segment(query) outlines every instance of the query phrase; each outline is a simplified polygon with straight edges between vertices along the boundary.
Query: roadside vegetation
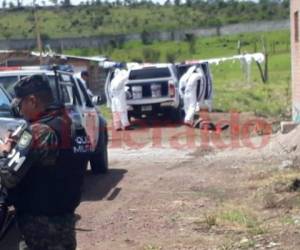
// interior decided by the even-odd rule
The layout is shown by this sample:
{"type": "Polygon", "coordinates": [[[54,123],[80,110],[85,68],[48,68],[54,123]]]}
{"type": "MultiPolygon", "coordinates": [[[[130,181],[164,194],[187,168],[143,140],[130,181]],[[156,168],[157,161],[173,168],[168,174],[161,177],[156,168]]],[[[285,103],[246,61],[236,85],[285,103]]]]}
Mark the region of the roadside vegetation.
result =
{"type": "MultiPolygon", "coordinates": [[[[42,39],[44,43],[47,39],[57,37],[77,37],[116,34],[141,33],[142,40],[117,44],[113,42],[108,45],[97,48],[87,48],[64,50],[63,53],[86,56],[104,55],[118,61],[157,62],[177,62],[235,55],[239,53],[250,53],[263,51],[263,46],[268,51],[268,57],[269,80],[266,84],[262,82],[257,65],[253,62],[249,78],[245,72],[246,68],[239,62],[228,62],[211,66],[214,80],[214,110],[222,112],[227,112],[232,110],[244,112],[252,112],[256,115],[271,117],[280,120],[290,117],[290,99],[291,94],[290,85],[290,35],[288,31],[282,31],[262,33],[253,33],[205,38],[198,38],[191,34],[187,34],[184,41],[152,41],[149,32],[156,31],[217,26],[232,23],[246,22],[250,21],[287,19],[289,15],[289,0],[261,0],[256,3],[251,1],[189,0],[184,3],[179,0],[172,2],[168,0],[162,5],[146,1],[137,2],[132,0],[108,2],[98,1],[87,2],[78,6],[71,6],[72,2],[66,0],[60,4],[56,1],[52,1],[54,7],[37,7],[36,12],[42,39]],[[240,50],[236,47],[240,43],[240,50]]],[[[3,1],[0,18],[0,39],[23,38],[35,38],[34,16],[33,10],[28,7],[23,7],[19,0],[18,7],[3,1]]]]}
{"type": "MultiPolygon", "coordinates": [[[[209,236],[213,235],[214,239],[218,238],[222,238],[222,242],[218,249],[294,249],[292,243],[288,243],[289,240],[282,239],[280,235],[284,233],[289,236],[293,230],[298,230],[299,226],[299,196],[299,186],[295,186],[295,179],[298,180],[298,170],[293,170],[279,171],[274,168],[264,167],[256,168],[247,166],[246,170],[248,174],[239,175],[240,180],[245,180],[235,184],[235,188],[239,191],[224,198],[216,205],[215,209],[211,209],[193,220],[194,230],[198,231],[202,233],[209,232],[209,236]],[[277,241],[286,241],[284,244],[277,241]],[[281,245],[288,244],[285,246],[281,245]]],[[[191,218],[191,214],[184,214],[180,220],[191,218]]],[[[207,197],[214,197],[215,195],[212,190],[207,197]]]]}
{"type": "Polygon", "coordinates": [[[222,112],[228,112],[232,110],[244,112],[252,112],[256,115],[261,116],[275,118],[275,120],[282,120],[290,117],[291,83],[290,46],[290,35],[289,31],[275,31],[277,32],[255,33],[250,33],[231,36],[227,36],[206,38],[195,38],[192,42],[188,41],[176,42],[172,41],[166,42],[154,42],[146,46],[141,42],[131,42],[124,44],[124,48],[110,48],[105,51],[97,49],[86,49],[70,50],[66,52],[77,55],[86,55],[105,54],[113,60],[122,61],[165,62],[181,62],[187,60],[195,60],[231,56],[235,55],[239,52],[237,48],[238,40],[241,44],[240,53],[253,53],[263,51],[263,44],[268,52],[268,71],[269,79],[267,83],[263,83],[256,63],[252,63],[250,76],[248,78],[243,65],[240,61],[230,61],[211,66],[214,82],[214,110],[222,112]]]}
{"type": "MultiPolygon", "coordinates": [[[[276,0],[261,0],[257,3],[250,1],[242,1],[232,0],[228,1],[218,0],[189,0],[185,1],[177,0],[173,1],[167,0],[162,4],[154,3],[145,0],[139,1],[133,0],[97,1],[87,1],[78,6],[71,6],[72,1],[66,0],[61,2],[52,0],[50,1],[41,1],[42,5],[35,8],[37,22],[44,41],[50,38],[69,37],[83,37],[107,35],[135,33],[144,33],[156,31],[185,29],[190,28],[214,27],[228,24],[266,20],[280,20],[289,18],[289,0],[280,1],[276,0]],[[41,6],[52,3],[53,7],[45,6],[41,6]]],[[[3,0],[0,12],[0,39],[27,38],[35,38],[35,19],[32,7],[23,6],[21,1],[16,2],[3,0]]]]}

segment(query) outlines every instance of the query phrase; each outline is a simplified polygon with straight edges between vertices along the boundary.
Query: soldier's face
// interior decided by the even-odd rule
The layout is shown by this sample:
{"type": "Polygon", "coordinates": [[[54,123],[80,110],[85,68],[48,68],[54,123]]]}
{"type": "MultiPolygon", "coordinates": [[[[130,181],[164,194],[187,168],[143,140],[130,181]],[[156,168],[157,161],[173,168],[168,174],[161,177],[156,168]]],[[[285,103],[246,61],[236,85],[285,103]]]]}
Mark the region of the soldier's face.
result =
{"type": "Polygon", "coordinates": [[[37,117],[40,113],[40,108],[38,104],[38,102],[34,95],[31,95],[27,96],[18,100],[19,102],[19,107],[20,113],[23,118],[27,120],[33,120],[37,118],[37,117]]]}

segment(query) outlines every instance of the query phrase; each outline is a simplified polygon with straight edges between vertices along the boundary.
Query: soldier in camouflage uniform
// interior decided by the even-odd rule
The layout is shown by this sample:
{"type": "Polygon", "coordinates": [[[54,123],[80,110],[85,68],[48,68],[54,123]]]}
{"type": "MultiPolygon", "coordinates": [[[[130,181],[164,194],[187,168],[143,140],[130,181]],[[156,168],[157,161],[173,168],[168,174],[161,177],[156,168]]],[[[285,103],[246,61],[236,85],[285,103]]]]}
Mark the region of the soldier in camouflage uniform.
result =
{"type": "Polygon", "coordinates": [[[0,161],[0,170],[1,184],[7,188],[9,201],[16,208],[17,223],[24,240],[20,245],[19,249],[40,250],[76,250],[75,223],[75,216],[74,212],[80,201],[81,189],[86,162],[85,157],[74,153],[75,143],[77,135],[71,122],[63,107],[53,106],[53,96],[47,76],[43,75],[34,75],[21,80],[15,87],[16,101],[21,115],[29,122],[29,127],[17,141],[12,136],[0,147],[0,151],[6,153],[6,157],[0,161]]]}

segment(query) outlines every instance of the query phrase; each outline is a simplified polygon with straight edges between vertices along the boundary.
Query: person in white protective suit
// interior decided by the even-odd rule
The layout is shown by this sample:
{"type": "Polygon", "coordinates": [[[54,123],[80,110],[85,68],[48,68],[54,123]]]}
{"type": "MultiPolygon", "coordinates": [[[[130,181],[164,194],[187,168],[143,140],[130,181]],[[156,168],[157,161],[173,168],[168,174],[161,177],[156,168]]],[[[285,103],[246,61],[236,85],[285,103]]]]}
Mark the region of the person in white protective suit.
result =
{"type": "Polygon", "coordinates": [[[196,110],[198,101],[199,103],[203,102],[205,94],[205,76],[201,67],[196,67],[192,66],[182,77],[180,80],[180,91],[184,90],[183,97],[185,114],[184,123],[190,126],[193,126],[194,121],[194,117],[196,110]],[[199,88],[200,95],[197,95],[197,85],[199,88]]]}
{"type": "Polygon", "coordinates": [[[115,71],[115,75],[111,82],[110,87],[111,104],[111,108],[113,116],[113,123],[115,130],[130,129],[131,129],[130,124],[128,118],[127,110],[126,97],[125,84],[128,79],[128,72],[129,71],[116,69],[115,71]]]}
{"type": "Polygon", "coordinates": [[[179,92],[181,97],[183,98],[184,96],[184,91],[188,80],[190,76],[194,71],[196,68],[196,66],[191,66],[181,77],[179,81],[179,92]]]}

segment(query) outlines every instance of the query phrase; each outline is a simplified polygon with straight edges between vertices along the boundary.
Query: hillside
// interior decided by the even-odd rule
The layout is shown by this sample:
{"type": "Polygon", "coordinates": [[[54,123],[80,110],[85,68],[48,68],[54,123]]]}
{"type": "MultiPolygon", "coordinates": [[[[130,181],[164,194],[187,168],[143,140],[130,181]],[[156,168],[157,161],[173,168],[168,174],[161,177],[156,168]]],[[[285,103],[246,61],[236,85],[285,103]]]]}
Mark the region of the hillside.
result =
{"type": "MultiPolygon", "coordinates": [[[[136,33],[166,30],[172,30],[188,28],[195,28],[215,26],[232,23],[247,22],[251,21],[288,19],[289,15],[289,1],[260,1],[260,3],[248,2],[227,1],[215,0],[206,1],[200,0],[196,1],[192,0],[187,1],[186,4],[180,4],[180,0],[176,0],[173,5],[169,0],[163,6],[146,1],[137,2],[128,0],[124,2],[117,1],[112,3],[97,1],[79,6],[36,7],[36,13],[40,31],[43,38],[74,37],[83,36],[87,37],[92,36],[98,36],[107,34],[136,33]]],[[[27,7],[18,6],[18,8],[11,6],[8,8],[2,8],[0,12],[0,39],[25,38],[31,38],[35,37],[35,26],[33,10],[27,7]]]]}

